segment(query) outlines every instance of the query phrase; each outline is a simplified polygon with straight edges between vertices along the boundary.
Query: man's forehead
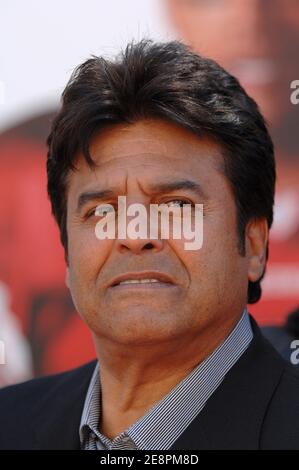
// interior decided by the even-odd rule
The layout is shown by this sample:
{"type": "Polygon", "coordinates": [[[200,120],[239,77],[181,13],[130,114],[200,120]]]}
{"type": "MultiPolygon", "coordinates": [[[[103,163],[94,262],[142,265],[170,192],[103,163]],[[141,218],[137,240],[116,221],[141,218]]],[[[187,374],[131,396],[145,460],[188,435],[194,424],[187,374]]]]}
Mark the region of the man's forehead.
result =
{"type": "MultiPolygon", "coordinates": [[[[207,136],[200,137],[188,130],[182,127],[170,122],[162,120],[143,120],[132,124],[121,124],[110,126],[97,133],[90,142],[89,147],[89,151],[92,158],[99,166],[109,163],[118,161],[118,165],[122,165],[120,159],[126,160],[130,164],[129,159],[136,159],[136,164],[138,164],[137,158],[144,164],[149,165],[151,161],[171,164],[171,161],[176,160],[177,165],[181,159],[186,165],[186,158],[192,159],[203,155],[218,157],[222,153],[220,146],[213,137],[207,136]]],[[[86,166],[86,162],[82,152],[78,157],[76,167],[82,167],[86,166]]]]}
{"type": "Polygon", "coordinates": [[[101,131],[93,139],[89,149],[91,158],[97,164],[90,168],[81,152],[76,163],[77,172],[69,174],[68,193],[71,199],[78,200],[78,205],[93,198],[103,198],[118,194],[125,194],[129,191],[137,191],[141,190],[148,195],[178,191],[186,191],[195,193],[202,199],[208,200],[209,188],[223,185],[223,159],[221,146],[213,138],[207,137],[202,138],[177,125],[163,121],[157,120],[151,122],[147,121],[129,125],[115,125],[101,131]]]}

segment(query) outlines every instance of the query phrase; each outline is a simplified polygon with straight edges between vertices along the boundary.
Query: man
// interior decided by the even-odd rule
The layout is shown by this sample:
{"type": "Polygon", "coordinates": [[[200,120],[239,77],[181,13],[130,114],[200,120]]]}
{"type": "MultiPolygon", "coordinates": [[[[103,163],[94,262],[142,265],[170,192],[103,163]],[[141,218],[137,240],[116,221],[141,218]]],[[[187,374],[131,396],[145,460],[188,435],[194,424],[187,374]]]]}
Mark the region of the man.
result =
{"type": "Polygon", "coordinates": [[[261,295],[260,281],[264,274],[268,251],[268,234],[273,215],[275,168],[272,142],[257,106],[236,80],[210,59],[199,57],[178,41],[158,45],[149,40],[130,45],[114,62],[95,57],[78,67],[64,91],[62,107],[54,122],[48,141],[48,190],[54,215],[59,226],[67,264],[66,280],[77,310],[92,332],[98,360],[76,370],[5,389],[0,393],[0,448],[27,449],[222,449],[298,448],[299,422],[298,396],[299,380],[297,370],[285,362],[262,336],[254,320],[247,313],[246,304],[258,301],[261,295]],[[120,218],[119,196],[125,196],[127,205],[140,204],[149,212],[152,204],[171,208],[188,206],[193,226],[198,205],[203,205],[203,245],[199,250],[185,250],[186,235],[176,239],[173,232],[167,237],[149,235],[141,238],[130,236],[99,239],[96,235],[99,222],[110,219],[113,209],[120,218]]]}

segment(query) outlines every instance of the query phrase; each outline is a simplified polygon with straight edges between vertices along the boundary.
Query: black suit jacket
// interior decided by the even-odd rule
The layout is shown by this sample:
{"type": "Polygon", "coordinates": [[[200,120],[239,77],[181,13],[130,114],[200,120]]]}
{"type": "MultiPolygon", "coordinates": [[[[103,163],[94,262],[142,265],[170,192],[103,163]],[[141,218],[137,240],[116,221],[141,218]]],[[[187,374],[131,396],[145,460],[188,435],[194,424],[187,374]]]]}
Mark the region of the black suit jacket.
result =
{"type": "MultiPolygon", "coordinates": [[[[255,321],[251,319],[254,337],[249,347],[228,373],[222,383],[208,401],[205,407],[173,445],[171,450],[234,449],[299,449],[299,371],[283,360],[261,333],[255,321]]],[[[79,449],[79,426],[85,398],[89,384],[96,362],[94,361],[77,369],[57,375],[36,379],[0,390],[0,449],[79,449]]]]}

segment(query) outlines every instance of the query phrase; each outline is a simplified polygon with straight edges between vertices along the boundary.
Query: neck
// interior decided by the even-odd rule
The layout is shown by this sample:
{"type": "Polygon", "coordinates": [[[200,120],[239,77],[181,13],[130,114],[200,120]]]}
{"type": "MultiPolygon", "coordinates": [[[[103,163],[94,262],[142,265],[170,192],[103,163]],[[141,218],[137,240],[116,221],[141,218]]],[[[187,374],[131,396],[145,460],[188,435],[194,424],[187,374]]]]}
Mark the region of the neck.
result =
{"type": "Polygon", "coordinates": [[[232,330],[239,319],[241,315],[234,319],[223,328],[217,329],[214,325],[197,335],[162,342],[158,344],[142,345],[122,344],[116,343],[104,338],[95,338],[96,349],[100,367],[101,393],[102,397],[101,410],[101,432],[109,438],[113,438],[126,429],[146,413],[188,375],[199,364],[205,359],[222,343],[232,330]]]}

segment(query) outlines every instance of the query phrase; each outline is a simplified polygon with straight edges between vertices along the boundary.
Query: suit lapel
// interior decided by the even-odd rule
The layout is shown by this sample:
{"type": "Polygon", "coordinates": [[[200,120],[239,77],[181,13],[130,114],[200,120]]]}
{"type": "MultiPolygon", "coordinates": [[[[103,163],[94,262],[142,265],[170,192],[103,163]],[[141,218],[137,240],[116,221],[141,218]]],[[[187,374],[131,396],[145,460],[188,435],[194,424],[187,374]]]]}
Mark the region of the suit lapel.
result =
{"type": "Polygon", "coordinates": [[[284,363],[269,344],[262,336],[256,322],[251,318],[252,327],[254,332],[254,337],[249,347],[228,373],[222,383],[208,401],[205,407],[173,445],[171,449],[187,450],[198,449],[258,449],[260,445],[260,439],[263,421],[270,401],[284,369],[284,363]]]}

